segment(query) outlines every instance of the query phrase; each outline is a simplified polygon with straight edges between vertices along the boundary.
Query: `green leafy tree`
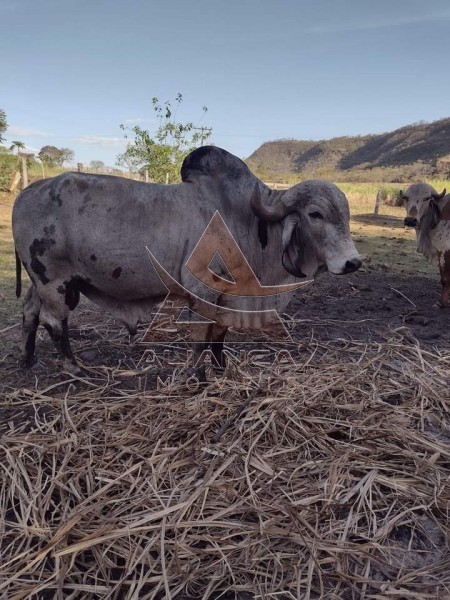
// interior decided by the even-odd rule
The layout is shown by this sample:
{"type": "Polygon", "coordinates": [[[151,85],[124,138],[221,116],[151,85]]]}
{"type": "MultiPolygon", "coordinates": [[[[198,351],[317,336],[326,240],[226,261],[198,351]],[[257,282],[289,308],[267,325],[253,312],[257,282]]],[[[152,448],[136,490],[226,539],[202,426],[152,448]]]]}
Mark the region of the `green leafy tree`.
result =
{"type": "Polygon", "coordinates": [[[42,147],[38,155],[41,161],[46,165],[50,167],[63,166],[64,162],[73,160],[74,156],[74,152],[68,148],[58,148],[54,146],[47,145],[42,147]]]}
{"type": "Polygon", "coordinates": [[[60,160],[60,152],[58,148],[50,145],[47,145],[42,147],[38,154],[38,156],[40,159],[46,166],[51,167],[57,166],[60,160]]]}
{"type": "Polygon", "coordinates": [[[105,165],[105,164],[103,161],[99,160],[92,160],[90,163],[90,168],[97,171],[101,171],[104,169],[105,165]]]}
{"type": "Polygon", "coordinates": [[[63,166],[64,162],[71,162],[74,158],[75,154],[74,151],[68,148],[61,148],[60,151],[60,160],[61,162],[59,166],[63,166]]]}
{"type": "Polygon", "coordinates": [[[8,127],[7,119],[6,118],[6,114],[4,110],[0,109],[0,143],[6,140],[3,136],[3,135],[6,131],[8,127]]]}
{"type": "MultiPolygon", "coordinates": [[[[195,127],[193,122],[183,123],[177,122],[173,113],[175,109],[182,103],[182,96],[179,92],[173,102],[167,101],[162,104],[156,96],[152,100],[153,108],[157,115],[159,125],[153,134],[139,126],[132,127],[131,131],[134,136],[134,140],[128,144],[124,153],[118,156],[117,164],[133,171],[140,171],[147,170],[151,180],[161,183],[166,181],[175,182],[180,180],[180,171],[182,162],[187,154],[200,145],[211,136],[212,129],[205,127],[195,127]]],[[[128,139],[128,130],[122,123],[121,128],[125,133],[125,138],[128,139]]],[[[207,106],[202,106],[203,113],[207,113],[207,106]]]]}

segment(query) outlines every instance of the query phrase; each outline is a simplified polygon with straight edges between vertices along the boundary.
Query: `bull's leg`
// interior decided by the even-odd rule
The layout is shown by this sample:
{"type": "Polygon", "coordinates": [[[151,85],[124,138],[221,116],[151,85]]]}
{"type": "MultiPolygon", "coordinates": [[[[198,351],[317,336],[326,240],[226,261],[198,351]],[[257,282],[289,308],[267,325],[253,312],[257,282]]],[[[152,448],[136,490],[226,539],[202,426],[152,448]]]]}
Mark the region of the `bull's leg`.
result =
{"type": "Polygon", "coordinates": [[[225,367],[225,363],[223,353],[224,342],[228,328],[217,325],[213,325],[211,338],[212,342],[211,346],[213,355],[218,363],[221,367],[225,367]]]}
{"type": "Polygon", "coordinates": [[[194,376],[202,381],[206,381],[205,365],[201,359],[203,351],[210,350],[209,356],[213,365],[218,367],[222,366],[222,358],[223,342],[226,334],[227,328],[210,323],[195,323],[195,326],[191,327],[191,340],[193,343],[193,354],[194,376]]]}
{"type": "Polygon", "coordinates": [[[196,323],[191,325],[191,331],[190,336],[192,344],[193,354],[193,369],[189,372],[200,381],[206,381],[206,377],[205,364],[200,362],[201,360],[202,354],[209,346],[210,331],[212,326],[206,323],[196,323]]]}
{"type": "Polygon", "coordinates": [[[441,282],[442,286],[442,291],[440,300],[439,304],[442,308],[450,306],[450,265],[446,265],[440,267],[441,282]]]}
{"type": "Polygon", "coordinates": [[[39,293],[42,304],[40,315],[40,321],[44,326],[48,332],[63,362],[63,370],[78,375],[84,374],[78,365],[71,349],[68,333],[68,316],[71,304],[67,300],[67,296],[64,292],[64,282],[58,281],[53,281],[39,288],[39,293]]]}
{"type": "Polygon", "coordinates": [[[41,303],[34,284],[31,284],[28,289],[23,302],[22,333],[22,343],[21,348],[22,360],[24,367],[31,367],[35,361],[34,355],[35,351],[35,346],[36,334],[39,323],[39,315],[41,307],[41,303]]]}
{"type": "Polygon", "coordinates": [[[77,364],[76,360],[71,349],[68,333],[68,322],[66,318],[61,321],[54,321],[52,326],[49,322],[44,325],[54,343],[57,350],[63,361],[63,370],[78,375],[82,375],[84,374],[77,364]]]}

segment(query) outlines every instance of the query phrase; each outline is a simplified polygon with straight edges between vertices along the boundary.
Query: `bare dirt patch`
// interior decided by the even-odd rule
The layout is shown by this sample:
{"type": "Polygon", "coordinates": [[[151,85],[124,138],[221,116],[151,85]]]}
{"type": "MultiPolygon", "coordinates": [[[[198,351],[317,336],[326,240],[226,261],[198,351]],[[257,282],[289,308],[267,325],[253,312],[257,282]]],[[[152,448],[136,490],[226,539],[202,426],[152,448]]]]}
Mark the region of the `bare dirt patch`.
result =
{"type": "Polygon", "coordinates": [[[375,341],[393,329],[403,327],[423,344],[444,349],[450,349],[450,309],[438,309],[435,305],[440,296],[441,287],[437,278],[404,276],[400,274],[382,273],[375,271],[360,271],[346,277],[334,277],[328,274],[321,276],[307,293],[298,295],[286,311],[296,319],[305,320],[302,326],[295,328],[300,336],[303,332],[328,340],[339,338],[371,341],[375,341]]]}

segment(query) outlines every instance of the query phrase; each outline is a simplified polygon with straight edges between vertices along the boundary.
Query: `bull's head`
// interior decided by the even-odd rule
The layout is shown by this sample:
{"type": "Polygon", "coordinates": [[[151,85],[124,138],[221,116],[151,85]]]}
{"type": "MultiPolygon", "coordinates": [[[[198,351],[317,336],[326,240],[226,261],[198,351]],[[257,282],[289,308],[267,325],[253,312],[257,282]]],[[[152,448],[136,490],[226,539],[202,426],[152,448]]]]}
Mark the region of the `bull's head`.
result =
{"type": "Polygon", "coordinates": [[[279,221],[283,224],[282,243],[283,249],[282,262],[285,269],[295,277],[313,277],[321,270],[327,270],[334,274],[343,274],[353,272],[361,266],[361,260],[350,235],[349,220],[350,216],[348,203],[344,194],[333,184],[320,180],[309,180],[301,183],[283,192],[271,192],[268,198],[264,200],[258,187],[254,191],[251,201],[252,210],[261,220],[274,222],[279,221]]]}
{"type": "Polygon", "coordinates": [[[416,183],[408,187],[404,194],[401,189],[399,194],[404,203],[405,203],[407,215],[404,220],[405,226],[410,227],[417,228],[425,215],[429,210],[430,208],[433,209],[433,205],[437,205],[438,201],[445,196],[446,192],[445,188],[441,193],[437,193],[433,187],[424,183],[416,183]]]}

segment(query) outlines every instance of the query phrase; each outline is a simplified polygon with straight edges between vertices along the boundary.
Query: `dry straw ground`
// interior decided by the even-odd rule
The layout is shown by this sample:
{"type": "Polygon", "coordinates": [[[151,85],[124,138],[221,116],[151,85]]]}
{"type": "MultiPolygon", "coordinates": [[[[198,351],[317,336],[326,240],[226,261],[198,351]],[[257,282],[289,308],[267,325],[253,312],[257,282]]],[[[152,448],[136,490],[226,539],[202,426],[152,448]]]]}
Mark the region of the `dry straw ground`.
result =
{"type": "MultiPolygon", "coordinates": [[[[30,598],[81,599],[230,598],[233,591],[241,598],[371,598],[446,598],[450,593],[449,540],[450,461],[449,390],[450,352],[424,350],[402,329],[384,341],[370,344],[343,340],[325,343],[312,337],[299,343],[296,364],[279,360],[263,367],[254,363],[231,368],[225,375],[210,373],[209,383],[195,391],[180,374],[169,387],[157,390],[124,366],[92,367],[90,381],[54,379],[51,384],[4,389],[1,403],[2,424],[0,448],[2,476],[0,503],[1,542],[0,597],[15,600],[30,598]]],[[[119,356],[131,351],[112,330],[98,330],[119,356]]]]}

